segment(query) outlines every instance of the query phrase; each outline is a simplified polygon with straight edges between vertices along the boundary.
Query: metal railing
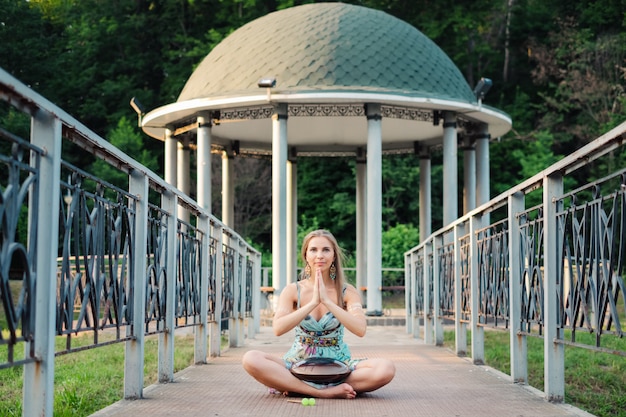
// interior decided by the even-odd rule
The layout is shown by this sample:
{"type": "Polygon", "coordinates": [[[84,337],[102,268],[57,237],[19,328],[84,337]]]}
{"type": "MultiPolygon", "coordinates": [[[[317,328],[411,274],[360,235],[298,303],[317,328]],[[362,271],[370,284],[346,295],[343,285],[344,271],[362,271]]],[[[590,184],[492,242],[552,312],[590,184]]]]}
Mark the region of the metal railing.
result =
{"type": "Polygon", "coordinates": [[[565,190],[572,173],[598,163],[615,166],[615,153],[622,152],[626,133],[626,122],[562,160],[427,237],[422,243],[405,253],[405,277],[407,316],[407,331],[429,343],[443,344],[443,326],[445,318],[454,323],[456,353],[464,356],[467,349],[467,331],[471,329],[471,355],[475,363],[484,363],[484,328],[507,330],[510,335],[511,375],[515,382],[528,383],[526,337],[541,337],[544,342],[544,391],[549,401],[562,402],[564,397],[564,347],[568,345],[625,356],[626,352],[613,348],[611,342],[624,336],[623,324],[626,319],[626,309],[624,275],[626,267],[626,170],[620,164],[606,176],[571,190],[565,190]],[[580,336],[584,333],[593,335],[592,343],[580,336]],[[536,205],[527,207],[533,199],[541,201],[536,205]]]}
{"type": "Polygon", "coordinates": [[[24,365],[23,415],[51,416],[53,412],[54,356],[125,342],[124,398],[141,398],[143,393],[144,337],[153,334],[159,337],[158,369],[159,382],[174,381],[174,333],[177,328],[193,327],[195,335],[194,362],[203,364],[208,356],[219,356],[223,322],[227,322],[230,346],[242,346],[247,318],[248,336],[258,331],[261,255],[243,239],[183,193],[88,129],[66,113],[0,69],[0,111],[26,120],[28,140],[0,125],[0,292],[4,317],[0,325],[0,369],[24,365]],[[86,155],[103,161],[123,176],[123,186],[111,184],[62,160],[61,148],[71,142],[86,155]],[[61,348],[54,348],[59,337],[65,340],[61,348]],[[79,335],[82,343],[75,343],[79,335]]]}

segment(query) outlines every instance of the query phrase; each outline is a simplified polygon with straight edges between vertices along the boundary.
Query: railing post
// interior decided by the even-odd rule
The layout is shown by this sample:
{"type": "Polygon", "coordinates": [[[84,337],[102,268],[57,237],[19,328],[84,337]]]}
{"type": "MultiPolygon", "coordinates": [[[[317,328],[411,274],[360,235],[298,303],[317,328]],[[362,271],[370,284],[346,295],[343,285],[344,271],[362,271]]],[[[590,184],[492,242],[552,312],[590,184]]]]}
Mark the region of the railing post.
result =
{"type": "Polygon", "coordinates": [[[257,316],[255,322],[255,326],[256,332],[260,332],[261,324],[261,295],[260,288],[261,290],[263,276],[262,269],[262,252],[256,252],[255,259],[256,257],[255,268],[256,285],[258,285],[256,292],[258,300],[257,305],[258,305],[257,312],[257,316]]]}
{"type": "Polygon", "coordinates": [[[484,328],[479,325],[479,305],[480,301],[479,282],[479,257],[477,239],[477,230],[481,225],[481,217],[477,216],[473,216],[470,220],[469,237],[470,241],[469,252],[469,268],[471,287],[471,328],[472,336],[471,340],[472,354],[472,359],[474,364],[484,364],[484,328]]]}
{"type": "Polygon", "coordinates": [[[245,317],[246,311],[245,307],[246,295],[245,287],[246,289],[247,255],[244,251],[244,243],[242,239],[237,239],[237,256],[239,268],[238,269],[238,276],[239,298],[236,302],[239,304],[238,311],[238,315],[236,316],[237,322],[237,347],[243,346],[245,338],[245,317]]]}
{"type": "Polygon", "coordinates": [[[269,274],[271,267],[265,267],[267,268],[262,268],[262,286],[269,286],[269,274]]]}
{"type": "Polygon", "coordinates": [[[127,328],[127,335],[132,338],[126,342],[125,349],[124,394],[125,399],[133,399],[142,398],[144,358],[144,335],[146,280],[146,260],[148,213],[148,176],[138,171],[133,171],[129,176],[129,193],[137,197],[135,202],[134,231],[134,240],[132,248],[132,274],[130,278],[132,287],[132,325],[127,328]]]}
{"type": "Polygon", "coordinates": [[[248,337],[253,337],[256,333],[260,332],[260,298],[261,276],[261,254],[257,253],[253,253],[251,257],[253,266],[252,273],[252,285],[251,292],[252,296],[251,305],[251,311],[252,317],[249,318],[249,326],[248,337]]]}
{"type": "Polygon", "coordinates": [[[527,337],[521,334],[521,311],[522,307],[521,300],[521,290],[522,292],[521,280],[522,260],[520,256],[521,235],[520,221],[518,215],[525,210],[524,193],[518,192],[508,196],[509,255],[509,298],[510,338],[511,378],[518,383],[527,383],[528,374],[527,367],[527,337]]]}
{"type": "MultiPolygon", "coordinates": [[[[410,301],[412,316],[411,318],[412,322],[412,329],[411,329],[414,338],[420,338],[420,319],[419,315],[417,311],[417,301],[416,297],[417,289],[417,283],[420,278],[424,283],[424,277],[417,274],[416,265],[417,259],[421,253],[413,251],[410,256],[411,266],[411,273],[410,277],[411,283],[411,288],[410,301]]],[[[422,249],[422,254],[424,251],[422,249]]],[[[423,267],[422,270],[423,273],[423,267]]]]}
{"type": "Polygon", "coordinates": [[[434,333],[435,341],[435,345],[439,346],[443,346],[443,325],[440,313],[441,303],[441,295],[440,291],[441,285],[441,277],[443,269],[441,263],[442,258],[439,253],[440,249],[444,247],[442,237],[438,236],[433,239],[433,313],[434,333]]]}
{"type": "Polygon", "coordinates": [[[455,353],[459,356],[465,356],[467,349],[467,326],[461,319],[463,315],[462,306],[462,298],[463,292],[461,276],[461,245],[460,241],[461,237],[464,233],[464,225],[459,224],[454,227],[454,291],[455,333],[455,353]]]}
{"type": "Polygon", "coordinates": [[[424,246],[424,254],[423,297],[424,305],[423,309],[424,327],[424,334],[423,339],[426,344],[432,344],[433,336],[433,329],[430,308],[430,301],[431,297],[430,290],[430,286],[431,266],[429,260],[430,256],[434,249],[434,241],[430,239],[424,246]]]}
{"type": "Polygon", "coordinates": [[[166,222],[166,232],[164,248],[165,252],[164,255],[166,272],[165,311],[165,328],[163,332],[159,334],[158,367],[158,381],[164,383],[174,381],[174,353],[175,349],[174,345],[175,331],[175,289],[177,280],[176,275],[178,270],[176,254],[177,252],[177,214],[178,198],[176,194],[170,193],[163,193],[161,196],[161,203],[163,210],[167,213],[166,222]]]}
{"type": "Polygon", "coordinates": [[[194,352],[194,362],[197,364],[204,364],[207,360],[207,335],[208,337],[207,327],[209,276],[210,256],[209,251],[210,229],[209,216],[202,215],[197,217],[198,229],[202,235],[201,254],[200,259],[202,259],[201,269],[199,294],[200,300],[200,318],[201,322],[195,333],[194,352]]]}
{"type": "Polygon", "coordinates": [[[221,344],[222,303],[223,289],[223,270],[224,266],[223,259],[223,230],[222,226],[218,224],[213,224],[213,237],[215,241],[215,255],[214,259],[215,267],[215,276],[211,278],[215,279],[215,293],[214,322],[211,323],[209,330],[209,356],[216,357],[220,356],[221,344]]]}
{"type": "Polygon", "coordinates": [[[562,402],[564,398],[564,344],[556,343],[557,339],[563,339],[559,327],[557,297],[559,274],[559,262],[557,214],[560,208],[555,200],[563,194],[563,180],[561,175],[556,173],[544,177],[543,197],[544,217],[544,233],[543,237],[544,251],[544,269],[543,280],[544,296],[543,300],[544,318],[544,391],[549,401],[554,402],[562,402]]]}
{"type": "Polygon", "coordinates": [[[412,331],[412,327],[413,311],[412,306],[410,302],[411,298],[412,278],[411,268],[412,252],[409,254],[405,254],[404,258],[405,276],[404,283],[405,281],[405,307],[406,305],[405,314],[405,330],[409,335],[412,331]]]}
{"type": "Polygon", "coordinates": [[[240,344],[238,339],[239,333],[239,328],[238,330],[239,323],[240,291],[239,250],[238,239],[232,236],[228,239],[230,247],[233,252],[233,274],[232,281],[233,289],[232,315],[229,319],[229,326],[228,330],[229,334],[229,347],[238,347],[240,344]]]}
{"type": "Polygon", "coordinates": [[[59,227],[61,136],[61,122],[50,114],[40,110],[31,120],[31,144],[48,151],[41,156],[38,177],[38,197],[31,196],[29,207],[29,228],[37,227],[37,241],[27,243],[35,246],[35,271],[32,284],[35,289],[35,325],[34,340],[26,344],[25,351],[27,355],[33,342],[36,361],[24,365],[23,416],[53,416],[55,336],[57,281],[57,262],[59,227]],[[31,211],[35,200],[39,202],[40,208],[37,212],[31,211]]]}

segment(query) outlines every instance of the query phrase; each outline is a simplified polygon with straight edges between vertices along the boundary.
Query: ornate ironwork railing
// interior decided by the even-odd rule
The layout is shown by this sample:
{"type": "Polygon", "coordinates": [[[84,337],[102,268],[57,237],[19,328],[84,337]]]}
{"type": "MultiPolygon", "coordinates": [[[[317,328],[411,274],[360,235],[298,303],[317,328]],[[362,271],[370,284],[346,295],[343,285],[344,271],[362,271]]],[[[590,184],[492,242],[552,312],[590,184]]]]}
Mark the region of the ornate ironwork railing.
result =
{"type": "Polygon", "coordinates": [[[467,328],[471,329],[473,361],[481,364],[484,359],[484,327],[506,330],[510,333],[511,375],[515,381],[527,382],[526,337],[540,337],[544,340],[545,392],[550,401],[562,401],[564,396],[564,345],[626,356],[626,351],[614,348],[615,338],[623,338],[626,318],[625,250],[626,244],[626,169],[619,167],[607,176],[570,191],[565,190],[569,174],[595,162],[611,166],[615,150],[623,151],[626,123],[618,127],[533,177],[461,217],[433,234],[405,254],[405,285],[411,305],[407,328],[417,336],[423,335],[425,342],[443,343],[443,318],[455,321],[457,353],[465,354],[467,328]],[[540,193],[544,202],[532,207],[526,207],[527,195],[540,193]],[[437,282],[432,286],[432,269],[427,266],[432,256],[438,269],[437,282]],[[435,314],[423,306],[434,299],[439,307],[435,314]],[[591,343],[582,333],[594,335],[591,343]],[[499,220],[489,224],[491,216],[499,220]]]}
{"type": "Polygon", "coordinates": [[[173,381],[174,332],[177,328],[195,326],[195,363],[206,361],[207,355],[219,355],[221,335],[227,334],[231,344],[239,344],[243,336],[244,318],[248,317],[249,335],[254,335],[258,301],[251,296],[260,291],[260,254],[235,232],[208,213],[196,202],[86,128],[80,123],[0,69],[0,111],[13,112],[24,121],[19,126],[31,126],[17,133],[0,126],[0,353],[0,369],[24,365],[24,396],[33,400],[23,404],[24,415],[51,415],[54,386],[54,357],[115,343],[126,343],[124,397],[135,398],[142,397],[145,335],[159,336],[159,381],[173,381]],[[62,142],[71,142],[117,175],[114,185],[61,159],[62,142]],[[229,317],[227,332],[216,317],[229,317]],[[55,345],[54,339],[62,339],[64,343],[55,345]]]}
{"type": "MultiPolygon", "coordinates": [[[[415,286],[412,292],[406,291],[410,294],[412,293],[410,312],[411,310],[414,315],[422,317],[424,314],[425,309],[424,304],[424,280],[415,280],[415,286]]],[[[410,265],[413,269],[414,276],[424,276],[424,262],[423,249],[417,253],[415,263],[410,265]]]]}
{"type": "Polygon", "coordinates": [[[4,320],[0,334],[0,348],[6,349],[6,358],[0,368],[34,362],[37,358],[32,344],[35,332],[35,316],[34,318],[36,271],[32,262],[37,255],[34,246],[27,244],[37,239],[37,218],[32,222],[30,228],[26,231],[26,223],[24,219],[29,207],[33,210],[39,210],[40,205],[39,194],[39,176],[41,161],[44,150],[25,141],[5,130],[0,128],[0,138],[5,144],[4,152],[0,154],[0,162],[2,183],[0,199],[0,295],[4,312],[4,320]],[[22,347],[23,343],[29,343],[29,348],[21,359],[17,355],[22,354],[22,350],[16,353],[16,347],[22,347]]]}
{"type": "Polygon", "coordinates": [[[621,337],[625,336],[626,307],[624,300],[626,289],[624,279],[626,254],[626,168],[606,178],[599,180],[566,194],[555,202],[562,208],[557,214],[561,261],[559,271],[560,286],[558,307],[559,325],[570,332],[570,342],[577,343],[577,334],[582,332],[595,334],[595,347],[601,348],[606,335],[621,337]]]}
{"type": "Polygon", "coordinates": [[[460,294],[460,300],[459,322],[465,324],[469,323],[471,319],[471,288],[470,273],[469,269],[470,265],[469,246],[469,240],[467,234],[459,239],[459,272],[460,276],[458,281],[460,285],[458,289],[460,294]]]}
{"type": "Polygon", "coordinates": [[[243,299],[245,304],[243,310],[247,318],[248,317],[252,317],[254,313],[253,308],[253,293],[255,290],[253,275],[254,265],[249,259],[245,259],[245,271],[243,274],[244,280],[245,278],[244,287],[245,293],[243,299]]]}
{"type": "Polygon", "coordinates": [[[439,306],[441,317],[445,319],[454,319],[454,250],[454,244],[446,244],[439,248],[438,251],[437,261],[439,262],[439,280],[441,287],[439,291],[440,293],[440,304],[439,306]]]}
{"type": "Polygon", "coordinates": [[[230,247],[225,247],[223,251],[223,259],[224,265],[223,269],[224,273],[223,280],[222,305],[222,321],[235,318],[235,272],[236,252],[234,248],[230,247]]]}
{"type": "Polygon", "coordinates": [[[517,215],[520,232],[520,261],[518,265],[521,289],[520,294],[520,331],[532,335],[542,336],[543,332],[544,321],[543,316],[544,297],[543,288],[543,211],[539,208],[533,208],[517,215]]]}
{"type": "Polygon", "coordinates": [[[166,254],[172,248],[168,248],[167,236],[169,213],[157,206],[150,204],[148,218],[148,234],[147,267],[148,275],[146,283],[146,323],[153,323],[153,328],[147,327],[147,333],[158,333],[164,331],[167,325],[166,319],[167,317],[167,288],[168,284],[166,254]]]}
{"type": "Polygon", "coordinates": [[[506,221],[502,221],[478,231],[477,237],[479,285],[479,308],[478,319],[480,324],[495,328],[501,327],[508,328],[508,313],[509,309],[508,294],[508,240],[507,235],[508,231],[506,221]]]}
{"type": "Polygon", "coordinates": [[[56,308],[56,334],[66,337],[65,349],[59,350],[55,354],[68,353],[78,348],[72,344],[73,335],[80,335],[82,340],[87,333],[92,335],[90,344],[81,343],[79,350],[105,343],[100,337],[102,331],[106,329],[114,330],[114,341],[130,340],[134,334],[122,334],[124,329],[132,323],[132,305],[129,301],[133,292],[132,280],[134,276],[130,260],[131,244],[134,239],[132,224],[135,220],[137,198],[129,193],[84,172],[68,164],[61,164],[64,169],[72,172],[67,183],[61,181],[61,188],[64,192],[59,193],[59,264],[57,283],[58,292],[56,308]]]}

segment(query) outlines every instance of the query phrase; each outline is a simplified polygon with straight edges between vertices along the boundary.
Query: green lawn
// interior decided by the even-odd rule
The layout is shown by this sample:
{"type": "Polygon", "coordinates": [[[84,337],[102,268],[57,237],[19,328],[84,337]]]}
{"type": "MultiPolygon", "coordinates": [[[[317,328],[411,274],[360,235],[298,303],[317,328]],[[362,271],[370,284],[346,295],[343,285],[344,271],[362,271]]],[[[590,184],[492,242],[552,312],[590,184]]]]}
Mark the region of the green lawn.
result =
{"type": "MultiPolygon", "coordinates": [[[[565,402],[600,417],[626,417],[626,357],[611,354],[595,352],[585,349],[575,347],[565,346],[565,402]]],[[[510,375],[509,332],[485,330],[485,358],[486,364],[505,373],[510,375]]],[[[543,339],[529,336],[527,340],[528,356],[528,373],[529,385],[543,391],[544,385],[543,339]]],[[[626,351],[626,340],[607,336],[607,347],[618,350],[626,351]]],[[[454,349],[454,331],[444,333],[444,346],[454,349]]],[[[578,334],[576,339],[587,344],[593,344],[593,336],[588,334],[578,334]]],[[[468,331],[468,350],[472,349],[469,341],[471,336],[468,331]]],[[[470,351],[467,356],[472,356],[470,351]]]]}
{"type": "MultiPolygon", "coordinates": [[[[89,415],[123,398],[124,375],[124,342],[60,356],[55,359],[54,417],[73,417],[89,415]]],[[[22,416],[22,367],[18,366],[0,371],[0,417],[22,416]]],[[[146,339],[144,378],[144,387],[157,382],[158,344],[158,336],[151,336],[146,339]]],[[[175,372],[193,364],[194,348],[194,336],[177,336],[175,342],[175,372]]],[[[81,337],[74,337],[73,346],[81,346],[81,337]]],[[[60,337],[56,342],[62,345],[65,340],[60,337]]]]}

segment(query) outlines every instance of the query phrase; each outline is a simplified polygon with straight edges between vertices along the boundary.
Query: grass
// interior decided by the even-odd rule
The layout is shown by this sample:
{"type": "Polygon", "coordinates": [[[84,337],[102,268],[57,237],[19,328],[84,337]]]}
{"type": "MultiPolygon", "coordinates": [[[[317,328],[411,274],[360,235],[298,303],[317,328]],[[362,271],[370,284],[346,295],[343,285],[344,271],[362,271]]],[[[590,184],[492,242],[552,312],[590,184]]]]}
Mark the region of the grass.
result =
{"type": "MultiPolygon", "coordinates": [[[[626,417],[626,358],[622,356],[597,352],[575,347],[565,346],[565,402],[600,417],[626,417]]],[[[485,360],[486,364],[505,373],[510,375],[509,332],[485,330],[485,360]]],[[[529,336],[527,340],[528,358],[528,385],[543,391],[544,387],[544,380],[543,339],[529,336]]],[[[607,347],[618,350],[626,351],[626,340],[622,339],[607,337],[607,347]]],[[[454,332],[445,331],[444,336],[444,346],[454,349],[454,332]]],[[[593,345],[592,335],[577,334],[577,340],[583,343],[593,345]]],[[[468,350],[472,350],[469,341],[471,336],[468,331],[468,350]]],[[[467,356],[472,356],[470,351],[467,356]]]]}
{"type": "MultiPolygon", "coordinates": [[[[60,356],[55,359],[54,402],[54,417],[73,417],[89,415],[123,398],[124,375],[124,343],[115,344],[60,356]]],[[[0,417],[22,416],[22,396],[23,374],[21,365],[0,371],[0,417]]],[[[157,382],[158,376],[158,336],[149,336],[145,341],[144,387],[157,382]]],[[[177,336],[175,342],[175,372],[193,364],[194,350],[194,335],[177,336]]],[[[72,340],[80,347],[80,336],[72,340]]],[[[61,344],[65,341],[61,338],[56,341],[61,344]]]]}

